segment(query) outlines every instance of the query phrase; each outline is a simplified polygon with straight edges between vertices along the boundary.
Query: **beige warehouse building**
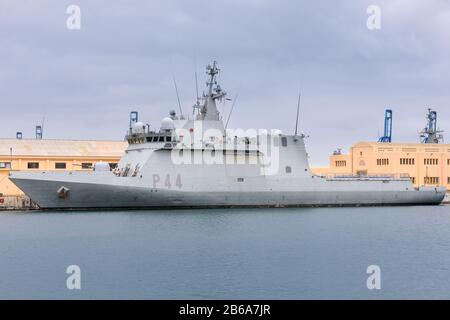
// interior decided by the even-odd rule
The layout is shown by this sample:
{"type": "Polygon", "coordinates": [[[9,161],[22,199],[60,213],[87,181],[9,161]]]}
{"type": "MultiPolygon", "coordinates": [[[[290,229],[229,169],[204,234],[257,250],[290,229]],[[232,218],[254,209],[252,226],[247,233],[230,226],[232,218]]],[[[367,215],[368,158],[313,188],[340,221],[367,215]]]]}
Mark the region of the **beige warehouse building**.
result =
{"type": "Polygon", "coordinates": [[[10,171],[23,170],[29,171],[66,170],[90,170],[93,164],[101,161],[108,162],[112,168],[118,163],[128,144],[124,141],[56,140],[45,139],[41,140],[33,139],[0,139],[0,209],[3,207],[13,206],[18,201],[22,204],[24,196],[23,192],[14,185],[8,178],[10,171]]]}
{"type": "Polygon", "coordinates": [[[314,168],[313,171],[319,175],[385,175],[408,176],[416,187],[427,185],[428,186],[445,186],[450,191],[450,144],[423,144],[401,143],[392,143],[360,142],[351,147],[348,154],[343,154],[337,150],[330,158],[330,163],[329,167],[323,168],[314,168]]]}

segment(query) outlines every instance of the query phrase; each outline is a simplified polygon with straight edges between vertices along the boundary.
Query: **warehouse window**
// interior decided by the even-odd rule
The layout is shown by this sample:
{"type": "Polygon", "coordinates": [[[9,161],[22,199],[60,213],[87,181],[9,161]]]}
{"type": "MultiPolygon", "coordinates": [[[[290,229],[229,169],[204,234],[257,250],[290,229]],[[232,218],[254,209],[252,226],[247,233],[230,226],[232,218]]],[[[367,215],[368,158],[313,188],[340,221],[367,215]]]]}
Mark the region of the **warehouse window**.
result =
{"type": "Polygon", "coordinates": [[[338,160],[340,161],[335,161],[336,168],[337,167],[346,167],[346,161],[344,160],[338,160]]]}
{"type": "Polygon", "coordinates": [[[439,183],[439,179],[440,181],[439,177],[426,177],[424,178],[424,182],[425,184],[438,185],[439,183]]]}
{"type": "Polygon", "coordinates": [[[415,165],[415,159],[413,158],[401,158],[400,160],[400,164],[403,165],[415,165]]]}
{"type": "Polygon", "coordinates": [[[91,169],[92,167],[92,163],[82,163],[81,166],[82,169],[91,169]]]}
{"type": "Polygon", "coordinates": [[[287,138],[286,137],[282,137],[281,140],[282,146],[285,147],[287,146],[287,138]]]}
{"type": "Polygon", "coordinates": [[[411,180],[412,184],[416,184],[416,178],[415,177],[411,177],[411,180]]]}
{"type": "Polygon", "coordinates": [[[438,165],[439,163],[438,159],[434,159],[428,158],[430,159],[424,159],[424,164],[427,165],[438,165]]]}
{"type": "Polygon", "coordinates": [[[39,162],[28,162],[27,164],[27,168],[30,169],[39,169],[39,162]]]}
{"type": "Polygon", "coordinates": [[[385,166],[389,165],[389,159],[377,159],[377,165],[380,166],[385,166]]]}
{"type": "Polygon", "coordinates": [[[290,166],[286,166],[285,170],[287,174],[288,172],[289,174],[292,173],[292,168],[290,166]]]}
{"type": "Polygon", "coordinates": [[[11,167],[11,162],[0,162],[0,169],[10,169],[11,167]]]}
{"type": "Polygon", "coordinates": [[[447,180],[447,184],[449,184],[450,186],[450,177],[448,177],[447,180]]]}
{"type": "Polygon", "coordinates": [[[66,169],[66,163],[64,162],[56,162],[55,165],[55,169],[66,169]]]}
{"type": "Polygon", "coordinates": [[[237,178],[237,182],[244,182],[244,178],[237,178]]]}

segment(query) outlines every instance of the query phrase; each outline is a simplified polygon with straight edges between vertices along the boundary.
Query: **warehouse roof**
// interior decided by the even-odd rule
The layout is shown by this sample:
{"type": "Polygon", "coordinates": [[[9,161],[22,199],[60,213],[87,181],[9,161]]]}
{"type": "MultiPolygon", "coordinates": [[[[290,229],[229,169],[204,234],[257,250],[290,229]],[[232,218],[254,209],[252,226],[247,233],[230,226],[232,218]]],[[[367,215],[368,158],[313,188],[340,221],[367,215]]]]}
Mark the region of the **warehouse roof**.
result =
{"type": "Polygon", "coordinates": [[[435,149],[435,150],[439,149],[442,151],[448,152],[449,149],[450,151],[450,144],[435,144],[413,143],[392,143],[370,142],[358,142],[352,147],[361,147],[384,148],[391,148],[395,149],[408,148],[414,148],[422,150],[431,150],[435,149]]]}
{"type": "Polygon", "coordinates": [[[12,150],[12,155],[17,156],[56,156],[87,157],[91,156],[94,157],[103,156],[120,157],[124,152],[128,144],[124,141],[87,140],[60,140],[44,139],[40,140],[32,139],[0,139],[0,156],[10,156],[12,150]]]}

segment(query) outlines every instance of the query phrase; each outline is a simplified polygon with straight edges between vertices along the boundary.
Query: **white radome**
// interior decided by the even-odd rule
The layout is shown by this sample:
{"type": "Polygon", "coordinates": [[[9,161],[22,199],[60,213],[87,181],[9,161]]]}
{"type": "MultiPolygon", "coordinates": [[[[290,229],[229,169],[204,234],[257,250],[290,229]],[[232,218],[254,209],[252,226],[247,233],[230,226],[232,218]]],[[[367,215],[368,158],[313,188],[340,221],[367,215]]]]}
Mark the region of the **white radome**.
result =
{"type": "Polygon", "coordinates": [[[133,133],[144,133],[144,131],[145,125],[141,122],[136,122],[133,126],[133,133]]]}
{"type": "Polygon", "coordinates": [[[94,165],[94,171],[99,172],[110,171],[110,168],[109,163],[101,161],[100,162],[96,162],[94,165]]]}
{"type": "Polygon", "coordinates": [[[161,126],[161,130],[173,130],[175,128],[174,123],[172,119],[168,117],[166,117],[162,119],[161,126]]]}

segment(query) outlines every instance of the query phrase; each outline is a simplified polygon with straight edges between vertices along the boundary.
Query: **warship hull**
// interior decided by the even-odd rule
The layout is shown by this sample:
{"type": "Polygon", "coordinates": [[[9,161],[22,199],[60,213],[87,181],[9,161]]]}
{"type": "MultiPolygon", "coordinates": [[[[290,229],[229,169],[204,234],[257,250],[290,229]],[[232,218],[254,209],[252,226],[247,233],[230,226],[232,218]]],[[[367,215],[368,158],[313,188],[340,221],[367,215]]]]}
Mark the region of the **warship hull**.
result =
{"type": "MultiPolygon", "coordinates": [[[[101,176],[96,183],[79,182],[75,181],[57,179],[45,180],[41,178],[26,177],[34,175],[27,173],[18,173],[10,179],[20,188],[42,209],[131,209],[139,208],[146,209],[177,208],[276,207],[307,207],[348,206],[384,206],[407,205],[436,205],[441,203],[445,195],[445,189],[429,187],[418,190],[400,190],[395,186],[391,189],[377,187],[376,180],[368,191],[367,181],[345,181],[344,185],[339,181],[327,181],[322,184],[318,183],[313,189],[291,191],[285,190],[281,191],[265,190],[255,191],[247,190],[225,191],[209,191],[195,192],[139,187],[121,184],[101,183],[101,176]],[[69,190],[66,197],[61,197],[56,193],[61,186],[69,190]]],[[[77,178],[82,178],[82,173],[77,178]]],[[[92,174],[89,178],[96,177],[92,174]]]]}

